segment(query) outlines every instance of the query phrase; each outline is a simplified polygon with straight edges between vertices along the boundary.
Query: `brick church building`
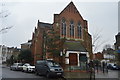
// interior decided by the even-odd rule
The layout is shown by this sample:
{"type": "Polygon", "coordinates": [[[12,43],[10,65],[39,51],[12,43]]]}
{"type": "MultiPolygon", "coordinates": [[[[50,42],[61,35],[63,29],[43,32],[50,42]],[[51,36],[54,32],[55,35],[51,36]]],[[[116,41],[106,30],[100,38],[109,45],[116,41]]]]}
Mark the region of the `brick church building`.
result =
{"type": "Polygon", "coordinates": [[[44,43],[46,38],[44,37],[44,33],[48,33],[51,29],[54,29],[60,37],[62,40],[62,38],[66,38],[66,39],[63,46],[63,50],[61,52],[60,50],[60,55],[58,61],[56,62],[60,62],[62,58],[63,63],[62,65],[69,66],[74,66],[72,65],[79,66],[80,66],[86,62],[88,62],[91,58],[92,60],[92,40],[91,36],[88,32],[88,27],[87,20],[84,20],[82,16],[80,14],[73,2],[71,2],[58,14],[54,14],[54,20],[52,24],[50,23],[40,22],[39,19],[36,27],[33,33],[32,38],[32,45],[31,47],[32,53],[34,57],[34,65],[37,60],[42,60],[45,56],[48,59],[53,59],[53,60],[55,59],[51,57],[46,53],[48,55],[44,55],[45,50],[44,52],[43,48],[45,45],[44,43]],[[65,54],[64,57],[62,57],[63,55],[64,54],[65,54]]]}
{"type": "Polygon", "coordinates": [[[114,43],[116,52],[118,52],[116,54],[117,58],[117,62],[120,66],[120,32],[114,37],[116,38],[116,42],[114,43]]]}

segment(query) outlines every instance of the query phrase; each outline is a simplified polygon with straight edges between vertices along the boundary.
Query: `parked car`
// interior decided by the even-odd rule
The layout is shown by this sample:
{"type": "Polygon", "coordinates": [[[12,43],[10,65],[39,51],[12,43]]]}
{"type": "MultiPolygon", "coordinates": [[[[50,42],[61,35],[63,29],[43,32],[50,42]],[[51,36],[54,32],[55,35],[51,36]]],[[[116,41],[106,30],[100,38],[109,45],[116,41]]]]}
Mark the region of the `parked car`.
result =
{"type": "Polygon", "coordinates": [[[116,63],[117,70],[120,70],[120,65],[117,65],[116,63]]]}
{"type": "Polygon", "coordinates": [[[22,65],[24,64],[20,63],[14,63],[14,64],[10,66],[10,70],[22,70],[22,65]]]}
{"type": "Polygon", "coordinates": [[[110,69],[114,70],[118,70],[119,68],[116,64],[112,63],[108,63],[107,68],[110,69]]]}
{"type": "Polygon", "coordinates": [[[29,72],[34,72],[35,68],[36,67],[29,64],[30,63],[25,63],[22,67],[22,71],[29,72]]]}
{"type": "Polygon", "coordinates": [[[58,76],[61,77],[63,76],[63,68],[57,63],[52,60],[40,60],[36,62],[35,69],[35,74],[40,75],[44,75],[49,78],[50,77],[58,76]]]}

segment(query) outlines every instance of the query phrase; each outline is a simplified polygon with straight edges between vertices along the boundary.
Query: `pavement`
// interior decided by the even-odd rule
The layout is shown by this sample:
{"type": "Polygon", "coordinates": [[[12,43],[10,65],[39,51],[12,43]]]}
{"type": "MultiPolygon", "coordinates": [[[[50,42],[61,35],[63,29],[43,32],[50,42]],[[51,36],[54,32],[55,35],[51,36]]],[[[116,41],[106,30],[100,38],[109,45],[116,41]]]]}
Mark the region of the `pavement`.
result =
{"type": "MultiPolygon", "coordinates": [[[[116,70],[108,70],[108,72],[104,72],[104,73],[101,71],[97,71],[99,72],[95,71],[95,75],[93,73],[92,75],[92,79],[95,77],[97,79],[101,78],[101,79],[105,78],[106,79],[118,79],[119,77],[119,75],[120,71],[116,70]]],[[[73,71],[71,72],[65,72],[64,74],[64,78],[68,79],[73,78],[80,78],[78,79],[82,78],[85,78],[90,79],[90,72],[82,71],[75,71],[77,72],[73,71]]]]}
{"type": "Polygon", "coordinates": [[[64,78],[67,78],[65,79],[70,78],[90,78],[90,74],[86,72],[64,72],[64,78]]]}
{"type": "Polygon", "coordinates": [[[107,70],[109,71],[104,73],[101,71],[97,73],[97,71],[95,77],[98,78],[119,78],[119,75],[120,71],[116,70],[107,70]]]}

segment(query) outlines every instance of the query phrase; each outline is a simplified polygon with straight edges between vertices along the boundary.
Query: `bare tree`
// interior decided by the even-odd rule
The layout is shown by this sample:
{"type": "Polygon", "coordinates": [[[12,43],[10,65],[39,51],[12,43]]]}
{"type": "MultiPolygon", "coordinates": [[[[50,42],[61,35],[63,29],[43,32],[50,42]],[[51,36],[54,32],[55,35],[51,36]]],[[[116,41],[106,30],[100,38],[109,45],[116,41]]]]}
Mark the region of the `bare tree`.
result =
{"type": "MultiPolygon", "coordinates": [[[[2,11],[1,9],[0,14],[0,18],[1,22],[3,21],[3,19],[8,17],[10,15],[9,11],[4,9],[5,4],[4,3],[3,1],[1,4],[2,11]]],[[[0,30],[0,34],[6,33],[7,31],[13,27],[14,26],[4,26],[3,27],[2,22],[1,25],[0,30]]]]}
{"type": "Polygon", "coordinates": [[[0,14],[0,18],[4,18],[8,17],[10,13],[8,13],[8,10],[1,10],[0,14]],[[6,15],[6,13],[7,13],[7,14],[6,15]]]}
{"type": "Polygon", "coordinates": [[[10,29],[14,26],[8,26],[10,27],[5,27],[1,29],[0,30],[0,34],[3,33],[1,34],[8,32],[6,31],[10,29]]]}
{"type": "Polygon", "coordinates": [[[108,49],[113,47],[109,44],[107,44],[102,48],[106,50],[108,49]]]}
{"type": "Polygon", "coordinates": [[[102,38],[101,31],[102,33],[102,29],[98,30],[100,29],[97,29],[93,31],[92,36],[92,42],[93,52],[96,52],[101,46],[102,45],[107,42],[107,40],[103,40],[102,38]]]}

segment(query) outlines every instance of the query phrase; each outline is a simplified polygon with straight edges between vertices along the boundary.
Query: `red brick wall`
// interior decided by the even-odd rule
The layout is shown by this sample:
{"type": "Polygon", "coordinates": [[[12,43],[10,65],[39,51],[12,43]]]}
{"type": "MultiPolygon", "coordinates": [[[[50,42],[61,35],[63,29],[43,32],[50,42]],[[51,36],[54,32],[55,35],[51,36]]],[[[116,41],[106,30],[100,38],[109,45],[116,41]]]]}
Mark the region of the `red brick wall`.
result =
{"type": "Polygon", "coordinates": [[[94,55],[94,59],[102,60],[103,58],[103,54],[101,53],[97,53],[95,54],[94,55]]]}
{"type": "Polygon", "coordinates": [[[53,24],[54,29],[58,31],[58,34],[62,37],[71,38],[72,40],[75,39],[79,39],[90,54],[90,58],[91,60],[93,55],[92,54],[92,40],[91,36],[88,32],[88,25],[86,20],[84,20],[78,11],[73,3],[72,2],[59,14],[54,14],[54,26],[53,24]],[[66,27],[67,31],[66,36],[61,35],[62,18],[65,18],[66,22],[66,25],[67,29],[66,27]],[[74,30],[75,34],[74,38],[72,37],[70,37],[70,21],[73,20],[74,22],[75,32],[74,30]],[[83,37],[79,38],[78,37],[77,27],[79,20],[82,26],[82,36],[83,37]],[[57,26],[55,25],[58,24],[57,26]]]}
{"type": "MultiPolygon", "coordinates": [[[[76,8],[74,4],[71,2],[63,11],[62,10],[60,14],[54,14],[54,18],[53,27],[56,32],[57,30],[58,35],[60,35],[60,37],[72,38],[72,40],[74,39],[78,39],[83,43],[84,47],[88,50],[91,55],[92,53],[92,40],[91,36],[88,32],[88,28],[87,21],[83,19],[79,12],[76,8]],[[66,24],[67,28],[66,29],[67,31],[66,36],[62,36],[61,33],[61,24],[63,16],[66,20],[66,24]],[[74,30],[75,30],[74,38],[72,37],[70,37],[70,21],[73,20],[74,22],[74,28],[75,26],[74,30]],[[82,37],[80,38],[78,38],[77,28],[78,22],[80,22],[82,26],[82,37]]],[[[36,30],[35,28],[35,33],[33,34],[32,45],[32,52],[34,56],[34,62],[35,64],[36,60],[42,59],[41,57],[43,53],[42,50],[43,52],[42,46],[43,48],[42,42],[43,44],[43,39],[42,34],[43,36],[43,30],[47,31],[48,29],[37,28],[36,30]],[[36,57],[35,55],[37,54],[40,55],[36,57]],[[38,35],[37,37],[37,33],[39,31],[38,35]],[[37,39],[37,43],[36,41],[37,39]]],[[[47,57],[49,57],[48,54],[47,57]]]]}

